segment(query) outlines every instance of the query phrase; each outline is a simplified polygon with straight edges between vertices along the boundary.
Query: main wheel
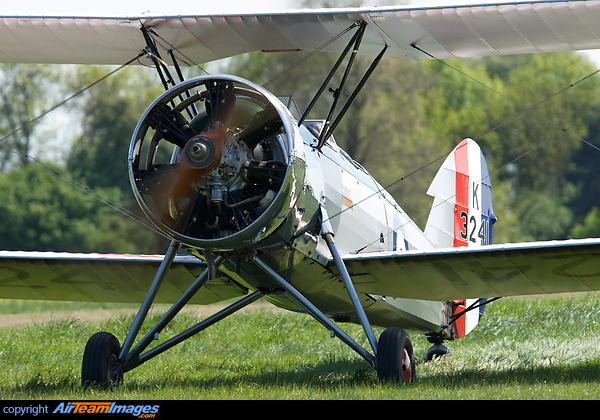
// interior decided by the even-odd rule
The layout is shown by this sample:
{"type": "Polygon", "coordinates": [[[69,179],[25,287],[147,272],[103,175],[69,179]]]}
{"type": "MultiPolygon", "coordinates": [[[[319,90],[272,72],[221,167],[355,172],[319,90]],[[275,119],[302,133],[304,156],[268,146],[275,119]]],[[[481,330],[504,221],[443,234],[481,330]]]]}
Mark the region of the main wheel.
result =
{"type": "Polygon", "coordinates": [[[98,332],[91,337],[88,341],[83,355],[81,376],[83,388],[97,387],[107,389],[113,388],[121,383],[123,379],[123,373],[118,360],[120,349],[120,345],[118,339],[111,334],[106,332],[98,332]]]}
{"type": "Polygon", "coordinates": [[[416,378],[415,362],[412,344],[408,335],[405,331],[399,328],[393,327],[385,330],[381,335],[378,344],[376,367],[377,367],[378,376],[381,380],[392,381],[401,381],[407,384],[412,383],[416,378]]]}

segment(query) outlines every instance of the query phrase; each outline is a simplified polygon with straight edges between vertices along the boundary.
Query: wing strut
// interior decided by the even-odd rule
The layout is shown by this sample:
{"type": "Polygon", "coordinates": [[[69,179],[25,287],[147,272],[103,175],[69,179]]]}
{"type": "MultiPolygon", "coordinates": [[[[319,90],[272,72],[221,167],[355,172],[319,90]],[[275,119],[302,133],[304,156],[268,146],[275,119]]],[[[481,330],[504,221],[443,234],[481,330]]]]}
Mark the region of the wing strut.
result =
{"type": "MultiPolygon", "coordinates": [[[[304,121],[307,117],[310,112],[313,108],[320,97],[333,76],[345,58],[351,47],[356,41],[358,37],[365,30],[362,28],[366,27],[366,23],[363,21],[362,27],[355,33],[350,41],[345,48],[318,90],[311,101],[311,102],[303,114],[298,123],[298,126],[301,126],[304,121]]],[[[359,24],[355,24],[346,30],[346,31],[350,29],[359,24]]]]}
{"type": "Polygon", "coordinates": [[[334,99],[327,117],[321,131],[317,148],[321,149],[325,141],[331,133],[330,126],[332,117],[344,87],[345,87],[346,81],[352,67],[363,37],[367,24],[364,20],[360,25],[356,35],[353,38],[354,47],[348,62],[343,76],[339,86],[337,89],[330,88],[330,91],[333,95],[334,99]]]}
{"type": "MultiPolygon", "coordinates": [[[[329,90],[333,95],[333,102],[320,134],[318,142],[317,149],[321,149],[326,140],[332,135],[335,129],[346,113],[379,63],[389,46],[385,45],[379,54],[372,63],[357,85],[336,117],[332,122],[335,111],[346,83],[362,41],[363,36],[367,26],[367,21],[361,21],[352,26],[358,26],[358,29],[349,42],[314,96],[309,105],[298,122],[298,127],[302,124],[324,91],[327,85],[342,63],[352,47],[352,52],[350,56],[338,88],[329,90]]],[[[351,26],[348,30],[353,28],[351,26]]]]}
{"type": "Polygon", "coordinates": [[[354,101],[373,72],[379,63],[381,59],[385,53],[388,47],[386,45],[375,59],[350,96],[339,113],[334,121],[330,125],[326,132],[322,131],[321,134],[318,148],[321,148],[324,143],[333,133],[335,129],[339,123],[345,115],[347,111],[354,101]]]}
{"type": "MultiPolygon", "coordinates": [[[[159,52],[155,41],[151,35],[156,35],[151,28],[142,25],[141,29],[146,43],[145,51],[153,63],[165,90],[166,91],[177,84],[168,68],[168,64],[163,60],[159,52]]],[[[184,82],[185,79],[172,49],[167,52],[171,58],[180,82],[184,82]]],[[[195,103],[190,107],[186,107],[186,110],[191,119],[197,115],[195,103]]],[[[186,97],[189,98],[191,97],[190,91],[186,92],[186,97]]],[[[184,100],[183,96],[179,95],[182,102],[184,100]]]]}
{"type": "Polygon", "coordinates": [[[174,87],[175,83],[173,78],[168,70],[168,66],[162,59],[158,50],[155,42],[151,35],[152,29],[142,25],[141,30],[147,45],[145,50],[149,57],[153,62],[158,73],[162,83],[165,91],[169,89],[169,84],[174,87]]]}

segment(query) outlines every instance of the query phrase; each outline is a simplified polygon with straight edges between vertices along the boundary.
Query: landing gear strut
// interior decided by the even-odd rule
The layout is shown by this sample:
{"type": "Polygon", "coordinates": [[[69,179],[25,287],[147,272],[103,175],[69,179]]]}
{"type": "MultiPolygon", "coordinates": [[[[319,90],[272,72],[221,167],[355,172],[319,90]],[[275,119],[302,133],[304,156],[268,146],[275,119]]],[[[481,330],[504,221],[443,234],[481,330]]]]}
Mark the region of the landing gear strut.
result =
{"type": "MultiPolygon", "coordinates": [[[[197,324],[146,351],[154,339],[183,308],[208,279],[210,269],[206,268],[162,317],[135,346],[133,346],[166,273],[180,245],[173,241],[161,264],[127,335],[122,346],[112,334],[105,332],[96,333],[89,339],[85,349],[82,364],[82,383],[84,388],[95,387],[106,389],[114,388],[122,383],[124,373],[129,371],[232,314],[264,296],[265,292],[258,290],[234,302],[227,307],[204,319],[197,324]]],[[[223,262],[223,258],[217,257],[214,262],[216,268],[223,262]]]]}

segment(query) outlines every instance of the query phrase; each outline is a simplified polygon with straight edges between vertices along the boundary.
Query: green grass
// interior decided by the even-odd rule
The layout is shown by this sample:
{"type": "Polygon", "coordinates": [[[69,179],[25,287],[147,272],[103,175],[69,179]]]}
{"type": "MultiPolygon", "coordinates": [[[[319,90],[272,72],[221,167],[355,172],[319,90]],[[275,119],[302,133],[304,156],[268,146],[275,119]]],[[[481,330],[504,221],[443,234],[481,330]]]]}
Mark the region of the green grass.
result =
{"type": "MultiPolygon", "coordinates": [[[[586,294],[555,298],[527,299],[504,299],[489,305],[481,325],[467,337],[448,344],[454,354],[433,362],[424,362],[424,356],[429,344],[422,336],[412,335],[416,353],[418,382],[410,386],[380,383],[370,365],[336,339],[331,339],[321,325],[304,315],[269,311],[238,313],[125,375],[124,385],[113,391],[82,391],[79,378],[81,358],[87,339],[98,330],[110,331],[122,340],[132,320],[131,316],[119,317],[96,325],[73,319],[20,328],[0,328],[0,398],[5,399],[280,399],[597,399],[600,395],[600,294],[586,294]]],[[[25,303],[6,301],[0,304],[0,313],[11,313],[9,306],[20,305],[28,310],[65,310],[69,304],[25,303]]],[[[162,335],[167,336],[193,325],[199,319],[191,315],[182,315],[162,335]]],[[[345,323],[343,328],[364,343],[361,327],[345,323]]],[[[85,305],[76,304],[77,309],[85,309],[85,305]]]]}

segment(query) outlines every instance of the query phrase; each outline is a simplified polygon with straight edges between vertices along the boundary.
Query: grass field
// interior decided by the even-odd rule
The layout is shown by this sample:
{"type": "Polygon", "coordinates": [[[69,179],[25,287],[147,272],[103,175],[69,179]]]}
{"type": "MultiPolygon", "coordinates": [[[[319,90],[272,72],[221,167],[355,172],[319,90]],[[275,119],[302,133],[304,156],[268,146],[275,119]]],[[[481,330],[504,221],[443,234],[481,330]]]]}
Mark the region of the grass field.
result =
{"type": "MultiPolygon", "coordinates": [[[[113,333],[122,341],[132,320],[132,306],[118,306],[118,316],[107,319],[105,311],[113,306],[15,301],[0,301],[0,319],[13,320],[17,318],[33,320],[44,314],[52,314],[49,319],[3,326],[0,330],[0,398],[5,399],[208,399],[585,399],[597,399],[600,395],[600,294],[580,294],[553,298],[521,298],[503,299],[488,306],[480,327],[466,337],[448,344],[454,354],[433,362],[423,361],[429,343],[422,336],[412,335],[416,354],[418,382],[411,386],[379,383],[374,369],[337,339],[331,339],[322,326],[304,315],[270,310],[259,305],[257,310],[238,313],[125,375],[124,385],[113,391],[83,391],[80,386],[80,362],[86,341],[93,333],[103,330],[113,333]]],[[[196,322],[205,312],[181,314],[164,334],[178,332],[196,322]]],[[[360,326],[343,325],[353,337],[362,338],[360,326]]]]}

